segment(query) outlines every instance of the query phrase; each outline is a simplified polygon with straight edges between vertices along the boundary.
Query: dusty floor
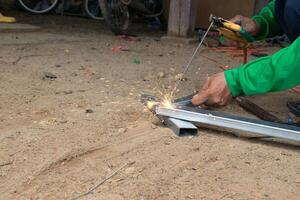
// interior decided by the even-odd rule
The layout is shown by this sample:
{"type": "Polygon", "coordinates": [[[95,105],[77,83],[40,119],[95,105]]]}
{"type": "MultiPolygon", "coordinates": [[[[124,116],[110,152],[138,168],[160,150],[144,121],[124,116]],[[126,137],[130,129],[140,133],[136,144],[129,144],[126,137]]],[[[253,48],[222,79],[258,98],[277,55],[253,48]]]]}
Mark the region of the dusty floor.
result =
{"type": "MultiPolygon", "coordinates": [[[[85,192],[97,183],[120,169],[116,175],[112,177],[90,194],[79,199],[131,200],[200,199],[300,199],[300,154],[298,147],[277,143],[241,138],[225,133],[202,129],[198,137],[176,137],[168,128],[153,125],[151,116],[138,101],[140,93],[158,94],[158,90],[165,91],[164,87],[174,83],[174,76],[182,71],[182,67],[196,45],[186,46],[161,42],[160,38],[164,33],[150,30],[146,27],[137,27],[136,31],[141,38],[140,42],[130,42],[119,39],[112,35],[103,22],[71,17],[33,16],[23,15],[18,18],[20,22],[41,26],[41,30],[29,33],[0,33],[0,131],[0,199],[71,199],[85,192]],[[111,48],[119,45],[128,45],[130,52],[112,52],[111,48]],[[45,78],[45,72],[57,75],[55,79],[45,78]],[[167,77],[161,78],[157,75],[163,71],[167,77]],[[140,60],[140,64],[132,63],[135,58],[140,60]]],[[[202,81],[209,75],[220,71],[216,64],[198,57],[188,75],[188,79],[182,86],[178,96],[189,94],[200,86],[202,81]]],[[[254,97],[253,100],[284,119],[287,115],[286,100],[300,98],[290,92],[254,97]]],[[[203,55],[208,55],[225,64],[236,66],[241,61],[220,53],[213,53],[206,48],[203,55]]],[[[227,112],[249,115],[234,103],[223,110],[227,112]]]]}

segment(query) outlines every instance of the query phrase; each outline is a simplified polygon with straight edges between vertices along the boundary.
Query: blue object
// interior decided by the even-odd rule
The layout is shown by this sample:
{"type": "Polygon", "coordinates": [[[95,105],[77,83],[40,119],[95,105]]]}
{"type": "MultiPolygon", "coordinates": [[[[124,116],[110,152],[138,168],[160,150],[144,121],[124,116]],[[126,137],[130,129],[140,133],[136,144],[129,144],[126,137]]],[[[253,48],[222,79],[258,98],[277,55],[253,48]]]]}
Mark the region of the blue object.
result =
{"type": "Polygon", "coordinates": [[[300,34],[300,1],[298,0],[276,0],[275,9],[276,20],[282,29],[282,30],[288,37],[291,41],[292,42],[296,39],[297,39],[300,34]]]}

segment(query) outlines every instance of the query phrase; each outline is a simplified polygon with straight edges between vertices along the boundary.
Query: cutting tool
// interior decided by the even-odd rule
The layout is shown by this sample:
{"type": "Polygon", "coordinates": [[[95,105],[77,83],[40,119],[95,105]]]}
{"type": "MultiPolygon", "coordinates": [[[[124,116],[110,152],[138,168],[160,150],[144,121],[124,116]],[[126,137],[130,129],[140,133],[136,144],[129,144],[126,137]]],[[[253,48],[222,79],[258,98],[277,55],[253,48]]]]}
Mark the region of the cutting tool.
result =
{"type": "Polygon", "coordinates": [[[216,15],[211,14],[208,21],[213,22],[213,23],[217,30],[223,34],[221,35],[223,35],[229,39],[240,42],[246,43],[250,43],[255,41],[254,37],[241,26],[240,25],[224,19],[220,17],[214,16],[216,15]]]}
{"type": "Polygon", "coordinates": [[[211,14],[209,18],[209,21],[214,25],[215,29],[219,31],[223,36],[229,39],[243,44],[244,55],[244,59],[243,63],[246,64],[248,60],[248,49],[251,43],[255,41],[254,37],[241,26],[240,25],[216,16],[212,14],[211,14]]]}

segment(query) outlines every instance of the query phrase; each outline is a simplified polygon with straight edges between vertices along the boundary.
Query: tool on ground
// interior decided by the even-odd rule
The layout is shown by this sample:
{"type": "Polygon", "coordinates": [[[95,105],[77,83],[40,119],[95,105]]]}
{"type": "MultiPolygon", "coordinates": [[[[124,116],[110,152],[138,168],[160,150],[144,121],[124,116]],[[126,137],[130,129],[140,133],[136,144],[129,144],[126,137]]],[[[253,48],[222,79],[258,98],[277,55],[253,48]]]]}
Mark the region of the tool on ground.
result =
{"type": "Polygon", "coordinates": [[[257,117],[263,120],[272,122],[283,123],[283,121],[279,119],[279,118],[267,111],[263,108],[254,103],[245,97],[240,96],[235,99],[239,105],[241,107],[245,110],[252,114],[253,114],[257,117]]]}
{"type": "Polygon", "coordinates": [[[214,16],[216,15],[211,14],[209,18],[209,20],[219,32],[227,38],[229,39],[243,44],[244,58],[244,64],[247,63],[247,57],[248,52],[247,52],[249,45],[249,43],[256,41],[255,40],[253,36],[239,25],[232,22],[228,20],[226,20],[220,17],[214,16]]]}
{"type": "Polygon", "coordinates": [[[206,37],[213,25],[213,22],[211,22],[208,28],[202,38],[199,44],[193,53],[186,66],[185,67],[183,72],[182,75],[181,79],[177,80],[177,82],[175,84],[174,88],[171,93],[171,97],[173,97],[175,92],[176,92],[178,87],[182,80],[185,76],[194,59],[197,54],[197,53],[201,47],[206,37]]]}
{"type": "Polygon", "coordinates": [[[4,16],[4,15],[0,13],[0,23],[11,23],[16,22],[16,19],[14,17],[10,17],[4,16]]]}
{"type": "MultiPolygon", "coordinates": [[[[300,127],[280,123],[248,118],[232,115],[216,111],[207,110],[202,108],[189,106],[191,99],[191,95],[176,100],[176,102],[173,107],[166,107],[160,104],[160,102],[158,98],[148,95],[142,95],[142,100],[146,105],[148,100],[152,102],[156,101],[153,107],[150,108],[153,113],[157,115],[160,119],[164,118],[181,120],[181,121],[189,123],[199,127],[207,127],[213,129],[232,132],[233,131],[242,131],[248,133],[255,136],[254,138],[272,138],[282,139],[285,141],[291,141],[296,142],[297,145],[300,144],[300,127]]],[[[181,127],[173,127],[173,130],[178,131],[181,127]]]]}

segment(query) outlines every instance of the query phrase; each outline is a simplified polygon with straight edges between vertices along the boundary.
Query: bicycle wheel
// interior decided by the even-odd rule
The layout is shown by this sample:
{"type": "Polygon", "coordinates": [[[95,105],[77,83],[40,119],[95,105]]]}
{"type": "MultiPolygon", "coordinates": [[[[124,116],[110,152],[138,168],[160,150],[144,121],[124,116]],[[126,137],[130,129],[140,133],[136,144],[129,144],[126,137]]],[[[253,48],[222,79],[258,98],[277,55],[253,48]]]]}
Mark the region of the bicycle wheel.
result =
{"type": "Polygon", "coordinates": [[[125,35],[127,34],[130,22],[130,18],[128,6],[124,4],[119,0],[98,0],[102,13],[107,24],[113,32],[117,35],[125,35]]]}
{"type": "Polygon", "coordinates": [[[85,0],[85,4],[84,8],[87,15],[89,17],[93,19],[99,20],[103,20],[104,18],[101,12],[101,11],[98,0],[85,0]]]}
{"type": "Polygon", "coordinates": [[[50,11],[58,4],[59,0],[18,0],[19,4],[26,10],[33,13],[37,14],[41,14],[46,13],[50,11]]]}

